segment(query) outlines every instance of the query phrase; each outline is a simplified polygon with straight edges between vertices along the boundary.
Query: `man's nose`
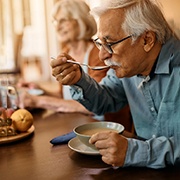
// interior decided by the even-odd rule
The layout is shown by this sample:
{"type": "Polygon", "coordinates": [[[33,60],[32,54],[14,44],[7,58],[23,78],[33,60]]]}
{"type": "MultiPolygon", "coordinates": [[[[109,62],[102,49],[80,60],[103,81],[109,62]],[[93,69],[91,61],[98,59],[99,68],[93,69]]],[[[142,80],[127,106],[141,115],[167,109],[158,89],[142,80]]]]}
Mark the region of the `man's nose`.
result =
{"type": "Polygon", "coordinates": [[[111,54],[102,47],[99,51],[99,58],[103,61],[107,59],[112,57],[112,54],[111,54]]]}

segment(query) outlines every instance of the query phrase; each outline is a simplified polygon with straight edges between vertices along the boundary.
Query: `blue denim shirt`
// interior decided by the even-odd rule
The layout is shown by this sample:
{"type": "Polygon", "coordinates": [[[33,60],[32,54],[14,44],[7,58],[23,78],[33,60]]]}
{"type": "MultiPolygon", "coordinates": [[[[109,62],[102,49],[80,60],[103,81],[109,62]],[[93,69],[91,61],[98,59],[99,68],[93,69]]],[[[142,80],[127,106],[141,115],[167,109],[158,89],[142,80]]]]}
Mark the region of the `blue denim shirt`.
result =
{"type": "Polygon", "coordinates": [[[168,165],[174,165],[180,162],[180,41],[172,37],[169,41],[164,44],[159,55],[155,69],[152,75],[147,77],[139,76],[134,76],[130,78],[118,78],[115,74],[114,70],[110,69],[108,72],[106,77],[99,84],[90,78],[87,74],[83,73],[82,77],[78,83],[72,87],[71,91],[73,98],[77,100],[81,103],[88,109],[98,114],[103,114],[106,112],[112,112],[118,110],[128,103],[130,108],[137,135],[148,140],[145,141],[128,138],[128,148],[125,161],[124,166],[144,166],[154,168],[162,168],[168,165]]]}

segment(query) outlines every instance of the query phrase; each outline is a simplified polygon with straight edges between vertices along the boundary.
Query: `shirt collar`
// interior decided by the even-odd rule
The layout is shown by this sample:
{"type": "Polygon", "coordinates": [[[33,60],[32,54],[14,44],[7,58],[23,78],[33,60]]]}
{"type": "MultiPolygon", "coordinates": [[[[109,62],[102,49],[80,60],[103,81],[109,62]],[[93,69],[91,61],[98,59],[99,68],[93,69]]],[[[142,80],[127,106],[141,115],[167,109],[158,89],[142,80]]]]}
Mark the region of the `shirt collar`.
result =
{"type": "Polygon", "coordinates": [[[172,38],[171,38],[163,45],[158,58],[155,70],[154,69],[154,74],[169,74],[170,72],[170,61],[172,60],[173,54],[174,45],[173,44],[175,43],[173,43],[175,40],[173,36],[172,38]]]}
{"type": "Polygon", "coordinates": [[[169,74],[170,72],[170,66],[169,66],[171,59],[172,61],[173,54],[173,50],[174,48],[173,43],[175,40],[175,38],[173,37],[169,39],[162,47],[160,53],[155,62],[155,64],[154,64],[149,76],[145,77],[147,76],[137,75],[137,77],[141,77],[142,78],[147,79],[147,81],[148,81],[153,78],[155,74],[169,74]]]}

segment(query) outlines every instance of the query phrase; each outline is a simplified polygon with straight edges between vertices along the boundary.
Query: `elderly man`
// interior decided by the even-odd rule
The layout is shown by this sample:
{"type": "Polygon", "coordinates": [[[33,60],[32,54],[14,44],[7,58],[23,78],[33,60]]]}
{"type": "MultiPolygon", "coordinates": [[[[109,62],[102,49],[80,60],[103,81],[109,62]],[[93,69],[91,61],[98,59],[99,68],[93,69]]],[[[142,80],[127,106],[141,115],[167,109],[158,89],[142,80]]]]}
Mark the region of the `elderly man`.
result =
{"type": "Polygon", "coordinates": [[[95,43],[100,50],[99,55],[100,59],[111,67],[106,76],[99,85],[86,74],[82,70],[78,65],[74,65],[67,63],[67,59],[72,58],[66,54],[59,55],[56,60],[51,61],[52,72],[56,79],[64,84],[72,85],[72,96],[90,110],[98,114],[115,111],[129,104],[137,136],[141,139],[129,138],[112,132],[98,133],[92,136],[90,140],[98,148],[104,162],[116,166],[124,167],[129,166],[141,166],[153,168],[162,168],[171,165],[175,165],[180,163],[180,149],[179,145],[180,135],[180,42],[168,25],[157,3],[151,0],[105,0],[100,6],[93,9],[92,13],[98,17],[99,28],[95,43]]]}

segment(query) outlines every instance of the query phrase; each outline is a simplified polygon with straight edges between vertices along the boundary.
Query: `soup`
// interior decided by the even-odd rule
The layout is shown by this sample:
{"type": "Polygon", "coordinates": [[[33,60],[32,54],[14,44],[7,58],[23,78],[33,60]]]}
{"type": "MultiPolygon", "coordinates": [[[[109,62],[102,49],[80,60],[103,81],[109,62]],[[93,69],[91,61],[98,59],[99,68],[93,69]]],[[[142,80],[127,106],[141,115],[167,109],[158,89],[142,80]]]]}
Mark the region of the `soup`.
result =
{"type": "Polygon", "coordinates": [[[118,131],[114,129],[106,128],[95,128],[93,129],[88,129],[81,132],[81,134],[87,135],[91,136],[92,135],[99,132],[109,131],[118,133],[118,131]]]}

